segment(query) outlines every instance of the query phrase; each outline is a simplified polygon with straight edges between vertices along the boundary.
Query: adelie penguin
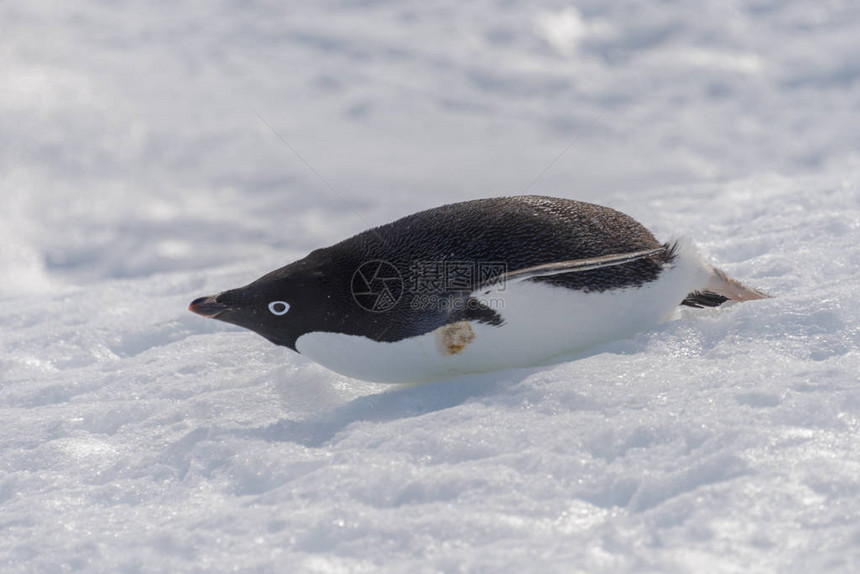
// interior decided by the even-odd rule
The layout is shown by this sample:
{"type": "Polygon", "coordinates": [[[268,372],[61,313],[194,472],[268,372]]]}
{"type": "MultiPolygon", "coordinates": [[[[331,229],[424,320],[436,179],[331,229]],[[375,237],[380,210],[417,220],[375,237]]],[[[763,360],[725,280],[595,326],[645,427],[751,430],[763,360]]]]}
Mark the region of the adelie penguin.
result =
{"type": "Polygon", "coordinates": [[[689,242],[659,243],[647,229],[627,215],[606,207],[553,197],[525,196],[466,201],[423,211],[361,233],[272,272],[243,287],[193,300],[190,311],[252,330],[276,344],[286,346],[336,372],[368,381],[399,383],[431,380],[464,374],[551,363],[603,342],[627,337],[668,319],[677,306],[715,307],[727,301],[760,299],[768,296],[738,282],[703,260],[689,242]]]}

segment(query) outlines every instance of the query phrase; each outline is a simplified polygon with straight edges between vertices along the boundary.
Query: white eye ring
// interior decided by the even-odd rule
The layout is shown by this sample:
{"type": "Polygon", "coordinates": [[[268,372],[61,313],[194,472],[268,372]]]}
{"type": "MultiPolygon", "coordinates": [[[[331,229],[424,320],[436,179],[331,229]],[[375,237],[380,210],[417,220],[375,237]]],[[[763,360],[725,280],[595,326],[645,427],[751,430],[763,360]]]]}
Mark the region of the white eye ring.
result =
{"type": "Polygon", "coordinates": [[[274,315],[279,316],[286,314],[289,310],[290,306],[287,302],[283,301],[273,301],[268,304],[268,308],[270,312],[274,315]]]}

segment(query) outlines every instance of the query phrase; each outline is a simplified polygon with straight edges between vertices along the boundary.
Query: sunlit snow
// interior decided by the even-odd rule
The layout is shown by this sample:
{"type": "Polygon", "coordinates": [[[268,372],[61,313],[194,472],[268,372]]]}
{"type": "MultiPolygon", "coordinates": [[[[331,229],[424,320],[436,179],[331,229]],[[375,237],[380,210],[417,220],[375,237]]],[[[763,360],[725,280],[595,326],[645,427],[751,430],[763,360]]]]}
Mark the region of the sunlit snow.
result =
{"type": "Polygon", "coordinates": [[[0,569],[4,572],[607,572],[860,572],[860,107],[860,3],[783,0],[646,3],[619,1],[339,2],[193,2],[175,3],[0,2],[0,569]],[[600,346],[585,358],[541,369],[512,370],[394,389],[341,377],[252,333],[188,313],[191,299],[238,285],[373,225],[443,203],[527,192],[598,202],[623,210],[661,237],[690,236],[710,259],[732,275],[777,297],[718,309],[680,310],[678,318],[633,338],[600,346]]]}

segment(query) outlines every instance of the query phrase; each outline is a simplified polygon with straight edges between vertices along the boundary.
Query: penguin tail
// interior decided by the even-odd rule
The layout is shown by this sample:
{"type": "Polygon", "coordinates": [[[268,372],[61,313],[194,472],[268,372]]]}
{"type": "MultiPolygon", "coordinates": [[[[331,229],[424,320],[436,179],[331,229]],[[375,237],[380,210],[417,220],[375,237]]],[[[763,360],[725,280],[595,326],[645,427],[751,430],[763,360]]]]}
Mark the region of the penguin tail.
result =
{"type": "Polygon", "coordinates": [[[723,271],[715,267],[710,267],[711,271],[707,285],[704,289],[691,292],[680,304],[696,308],[709,307],[717,307],[727,301],[740,302],[760,299],[771,298],[772,296],[744,284],[730,277],[723,271]]]}

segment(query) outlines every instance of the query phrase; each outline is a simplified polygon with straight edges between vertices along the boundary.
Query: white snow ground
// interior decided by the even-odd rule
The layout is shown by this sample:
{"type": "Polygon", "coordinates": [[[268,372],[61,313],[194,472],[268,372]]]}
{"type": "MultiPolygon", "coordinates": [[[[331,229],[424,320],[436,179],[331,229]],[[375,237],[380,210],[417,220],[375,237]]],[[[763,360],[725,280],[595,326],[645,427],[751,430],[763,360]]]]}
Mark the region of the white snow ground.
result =
{"type": "Polygon", "coordinates": [[[174,3],[26,2],[0,2],[0,569],[6,572],[857,572],[860,568],[860,309],[860,3],[846,1],[552,2],[190,2],[174,3]],[[601,202],[629,213],[663,236],[687,233],[726,271],[778,297],[719,310],[684,310],[676,321],[552,368],[500,372],[409,388],[384,387],[337,376],[251,333],[187,313],[191,298],[241,284],[345,236],[416,210],[466,198],[519,194],[525,191],[601,202]],[[327,181],[326,185],[289,149],[290,145],[327,181]]]}

